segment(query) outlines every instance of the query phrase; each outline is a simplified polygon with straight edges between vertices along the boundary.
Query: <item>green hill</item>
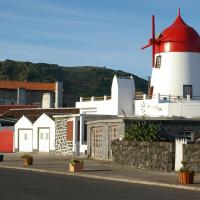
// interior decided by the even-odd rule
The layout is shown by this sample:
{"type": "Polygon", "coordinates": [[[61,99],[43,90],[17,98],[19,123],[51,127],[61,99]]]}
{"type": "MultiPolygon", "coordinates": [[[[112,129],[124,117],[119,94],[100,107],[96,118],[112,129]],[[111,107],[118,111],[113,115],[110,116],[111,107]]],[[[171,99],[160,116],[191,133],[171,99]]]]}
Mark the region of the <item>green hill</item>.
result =
{"type": "Polygon", "coordinates": [[[133,75],[135,80],[136,87],[136,91],[140,91],[147,92],[147,81],[139,77],[129,73],[119,70],[116,71],[105,67],[88,66],[72,67],[65,67],[54,64],[39,63],[23,62],[8,60],[0,62],[0,80],[23,80],[39,82],[50,82],[59,81],[63,82],[64,92],[64,106],[74,106],[75,101],[77,101],[80,96],[85,97],[97,96],[110,95],[111,91],[110,92],[113,75],[116,74],[120,76],[133,75]]]}

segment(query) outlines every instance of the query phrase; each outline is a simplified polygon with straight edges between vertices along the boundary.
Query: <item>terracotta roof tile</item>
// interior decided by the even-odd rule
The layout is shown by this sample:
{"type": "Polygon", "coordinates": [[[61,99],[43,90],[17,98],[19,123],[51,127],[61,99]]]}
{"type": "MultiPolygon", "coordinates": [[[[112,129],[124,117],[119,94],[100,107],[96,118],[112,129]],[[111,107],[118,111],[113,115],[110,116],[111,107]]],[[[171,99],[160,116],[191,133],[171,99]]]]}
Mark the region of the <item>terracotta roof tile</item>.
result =
{"type": "Polygon", "coordinates": [[[51,91],[55,91],[55,83],[51,83],[35,82],[19,81],[13,81],[5,80],[1,80],[0,83],[0,88],[3,89],[12,89],[23,88],[27,90],[40,90],[51,91]]]}
{"type": "Polygon", "coordinates": [[[2,115],[11,109],[15,109],[26,108],[37,108],[37,106],[35,105],[0,105],[0,117],[2,115]]]}
{"type": "Polygon", "coordinates": [[[79,114],[79,109],[75,108],[56,108],[50,109],[34,108],[30,108],[28,109],[12,109],[8,111],[1,116],[1,118],[10,118],[19,119],[24,115],[29,118],[35,119],[39,117],[40,115],[44,113],[51,117],[54,115],[60,115],[75,114],[79,114]]]}

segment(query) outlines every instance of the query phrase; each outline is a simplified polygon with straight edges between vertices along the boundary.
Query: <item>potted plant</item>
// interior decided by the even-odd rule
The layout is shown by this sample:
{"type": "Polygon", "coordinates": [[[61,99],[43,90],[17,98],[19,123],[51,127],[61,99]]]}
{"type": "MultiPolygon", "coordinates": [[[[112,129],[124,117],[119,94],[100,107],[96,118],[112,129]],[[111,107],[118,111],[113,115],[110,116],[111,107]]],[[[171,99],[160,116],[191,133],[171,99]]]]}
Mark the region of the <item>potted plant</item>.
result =
{"type": "Polygon", "coordinates": [[[183,161],[181,162],[182,164],[182,166],[179,172],[179,183],[182,184],[193,184],[194,180],[194,171],[191,166],[189,166],[187,162],[183,161]]]}
{"type": "Polygon", "coordinates": [[[84,161],[79,159],[71,159],[69,163],[69,171],[72,172],[82,172],[83,170],[84,161]]]}
{"type": "Polygon", "coordinates": [[[33,164],[33,157],[31,155],[27,154],[23,155],[21,158],[25,159],[24,160],[24,166],[28,166],[33,164]]]}

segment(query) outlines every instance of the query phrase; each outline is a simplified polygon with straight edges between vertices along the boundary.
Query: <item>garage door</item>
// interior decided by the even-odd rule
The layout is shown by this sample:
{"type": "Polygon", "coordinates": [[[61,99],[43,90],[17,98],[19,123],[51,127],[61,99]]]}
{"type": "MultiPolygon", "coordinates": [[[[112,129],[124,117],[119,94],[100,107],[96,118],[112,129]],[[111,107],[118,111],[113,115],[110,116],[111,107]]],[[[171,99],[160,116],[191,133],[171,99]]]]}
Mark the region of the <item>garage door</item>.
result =
{"type": "Polygon", "coordinates": [[[0,131],[0,152],[13,152],[13,132],[12,130],[4,129],[0,131]]]}
{"type": "Polygon", "coordinates": [[[49,152],[50,142],[50,129],[48,128],[39,128],[39,151],[42,152],[49,152]]]}
{"type": "Polygon", "coordinates": [[[93,157],[102,159],[103,157],[103,149],[102,145],[103,139],[103,133],[102,135],[103,130],[102,127],[96,127],[92,129],[91,134],[91,156],[93,157]]]}
{"type": "Polygon", "coordinates": [[[33,136],[32,129],[19,129],[19,151],[22,152],[32,152],[33,150],[33,136]]]}

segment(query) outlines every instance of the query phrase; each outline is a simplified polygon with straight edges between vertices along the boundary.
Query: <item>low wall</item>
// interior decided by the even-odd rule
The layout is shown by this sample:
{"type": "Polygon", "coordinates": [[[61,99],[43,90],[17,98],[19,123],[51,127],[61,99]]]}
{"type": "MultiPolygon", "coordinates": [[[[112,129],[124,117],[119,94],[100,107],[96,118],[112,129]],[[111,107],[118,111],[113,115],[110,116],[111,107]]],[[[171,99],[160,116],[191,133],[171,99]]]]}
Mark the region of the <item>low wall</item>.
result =
{"type": "Polygon", "coordinates": [[[199,173],[200,171],[200,145],[199,143],[197,144],[184,144],[183,147],[183,160],[189,163],[194,170],[194,171],[199,173]]]}
{"type": "Polygon", "coordinates": [[[112,153],[113,161],[117,163],[118,164],[126,166],[132,166],[138,168],[157,170],[166,171],[170,171],[174,170],[174,157],[175,147],[174,143],[170,142],[148,142],[126,141],[122,141],[116,140],[112,142],[112,153]]]}

